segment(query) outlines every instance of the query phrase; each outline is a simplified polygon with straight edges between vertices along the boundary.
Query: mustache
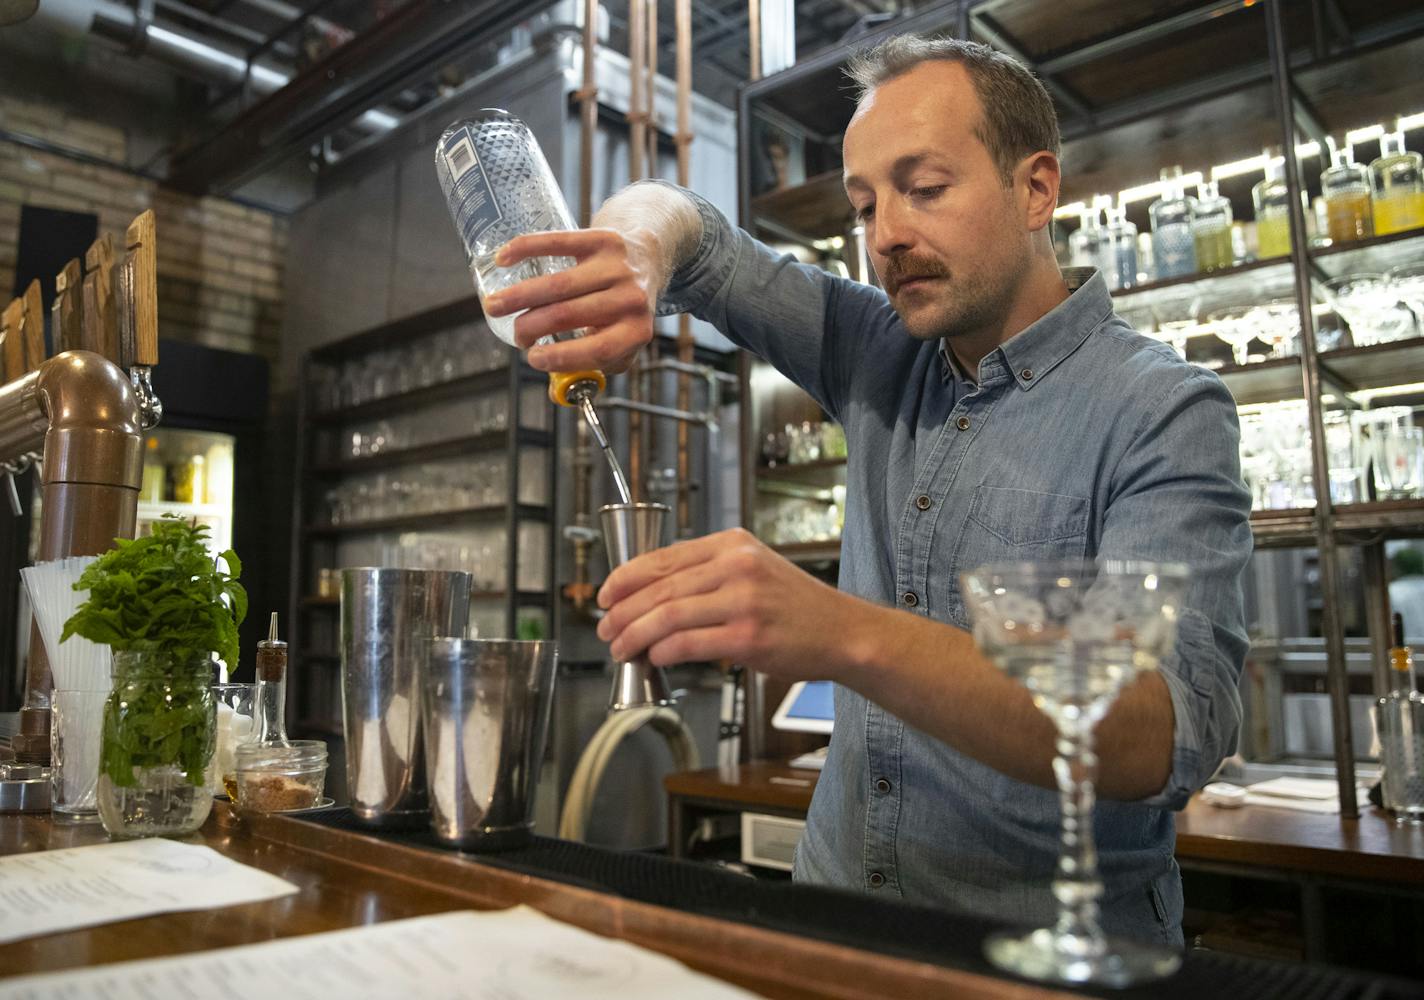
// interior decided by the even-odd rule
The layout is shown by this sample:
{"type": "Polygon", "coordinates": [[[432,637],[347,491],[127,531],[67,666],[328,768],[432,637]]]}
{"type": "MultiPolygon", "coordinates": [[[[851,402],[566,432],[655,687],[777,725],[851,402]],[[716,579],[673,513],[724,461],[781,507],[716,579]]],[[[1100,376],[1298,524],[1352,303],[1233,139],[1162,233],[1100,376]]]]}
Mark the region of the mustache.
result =
{"type": "Polygon", "coordinates": [[[935,278],[947,276],[948,270],[941,262],[932,257],[905,253],[887,257],[883,279],[888,291],[892,294],[905,282],[921,278],[935,278]]]}

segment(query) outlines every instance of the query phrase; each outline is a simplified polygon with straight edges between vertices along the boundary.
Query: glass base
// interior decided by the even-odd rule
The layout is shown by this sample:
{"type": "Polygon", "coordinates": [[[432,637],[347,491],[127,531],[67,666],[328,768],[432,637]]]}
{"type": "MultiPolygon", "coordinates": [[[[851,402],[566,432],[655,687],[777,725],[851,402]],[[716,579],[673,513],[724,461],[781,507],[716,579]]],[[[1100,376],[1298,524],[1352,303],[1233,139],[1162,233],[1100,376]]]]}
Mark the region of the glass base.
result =
{"type": "Polygon", "coordinates": [[[1024,935],[1004,933],[993,935],[986,941],[985,952],[990,961],[999,968],[1034,981],[1124,987],[1163,978],[1175,972],[1181,964],[1181,954],[1173,949],[1114,938],[1106,939],[1100,953],[1090,942],[1074,938],[1057,938],[1052,928],[1043,928],[1024,935]]]}

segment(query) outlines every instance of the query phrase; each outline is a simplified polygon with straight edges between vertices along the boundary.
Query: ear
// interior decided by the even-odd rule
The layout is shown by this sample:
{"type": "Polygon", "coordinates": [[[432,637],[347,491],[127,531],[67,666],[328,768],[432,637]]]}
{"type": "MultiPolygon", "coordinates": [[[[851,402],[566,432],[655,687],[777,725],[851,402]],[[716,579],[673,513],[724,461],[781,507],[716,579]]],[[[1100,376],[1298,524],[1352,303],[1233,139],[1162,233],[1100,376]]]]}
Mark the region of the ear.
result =
{"type": "Polygon", "coordinates": [[[1061,177],[1060,166],[1057,156],[1047,151],[1039,151],[1023,159],[1015,170],[1015,188],[1023,202],[1026,226],[1029,231],[1036,232],[1043,230],[1050,224],[1057,204],[1061,177]]]}

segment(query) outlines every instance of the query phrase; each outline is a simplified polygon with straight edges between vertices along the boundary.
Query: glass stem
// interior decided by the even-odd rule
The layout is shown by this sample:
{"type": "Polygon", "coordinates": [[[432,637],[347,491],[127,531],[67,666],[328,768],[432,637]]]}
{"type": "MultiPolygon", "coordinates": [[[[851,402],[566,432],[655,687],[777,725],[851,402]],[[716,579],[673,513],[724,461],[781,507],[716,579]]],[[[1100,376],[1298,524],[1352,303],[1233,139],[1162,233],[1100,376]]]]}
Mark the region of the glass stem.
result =
{"type": "Polygon", "coordinates": [[[1061,905],[1054,937],[1071,939],[1071,946],[1079,955],[1100,954],[1105,950],[1104,934],[1098,921],[1099,901],[1103,888],[1099,874],[1093,829],[1097,762],[1093,747],[1092,724],[1085,720],[1072,720],[1060,724],[1053,767],[1059,791],[1062,818],[1060,854],[1052,891],[1061,905]]]}

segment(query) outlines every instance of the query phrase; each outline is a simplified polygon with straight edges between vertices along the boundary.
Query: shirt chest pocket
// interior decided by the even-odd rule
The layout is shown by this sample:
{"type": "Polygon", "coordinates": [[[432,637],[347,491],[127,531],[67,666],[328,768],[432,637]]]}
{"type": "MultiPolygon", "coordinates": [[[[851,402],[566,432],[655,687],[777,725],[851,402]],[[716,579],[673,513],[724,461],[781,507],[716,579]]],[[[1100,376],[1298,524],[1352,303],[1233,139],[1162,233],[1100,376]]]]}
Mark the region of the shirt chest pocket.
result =
{"type": "Polygon", "coordinates": [[[958,545],[955,562],[956,573],[961,573],[991,562],[1020,561],[1036,562],[1054,559],[1082,558],[1085,554],[1090,502],[1086,498],[1014,488],[982,485],[975,491],[958,545]]]}

